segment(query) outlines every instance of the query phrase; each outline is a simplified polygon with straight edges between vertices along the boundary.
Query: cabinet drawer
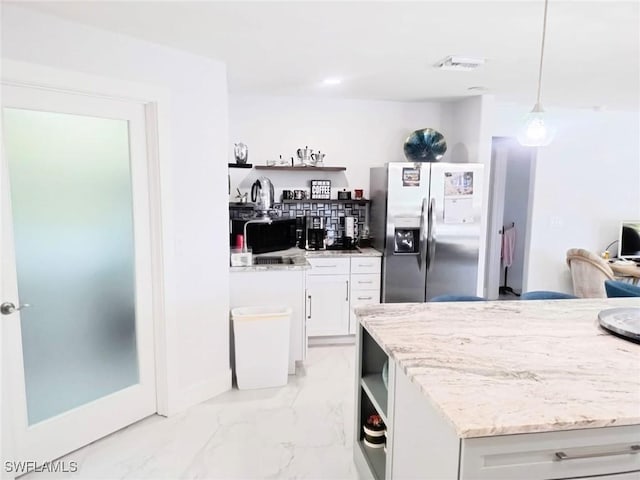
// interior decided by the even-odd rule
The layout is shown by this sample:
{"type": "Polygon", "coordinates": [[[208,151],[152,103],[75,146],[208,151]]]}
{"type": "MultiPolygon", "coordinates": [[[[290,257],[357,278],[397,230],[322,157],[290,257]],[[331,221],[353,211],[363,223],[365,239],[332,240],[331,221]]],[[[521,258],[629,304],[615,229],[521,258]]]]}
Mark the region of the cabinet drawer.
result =
{"type": "Polygon", "coordinates": [[[640,471],[640,426],[622,426],[529,434],[511,435],[463,440],[462,447],[460,479],[529,479],[550,478],[559,479],[614,474],[632,471],[640,471]]]}
{"type": "Polygon", "coordinates": [[[307,257],[307,261],[311,264],[312,268],[307,271],[307,275],[326,275],[345,274],[349,274],[349,258],[319,258],[307,257]]]}
{"type": "Polygon", "coordinates": [[[381,257],[351,257],[351,274],[367,274],[380,273],[381,269],[381,257]]]}
{"type": "Polygon", "coordinates": [[[351,290],[352,292],[361,290],[365,291],[374,290],[379,291],[380,287],[380,274],[361,274],[359,275],[351,275],[351,290]]]}
{"type": "Polygon", "coordinates": [[[352,292],[351,301],[351,308],[371,304],[375,304],[380,303],[380,298],[379,291],[356,291],[352,292]]]}

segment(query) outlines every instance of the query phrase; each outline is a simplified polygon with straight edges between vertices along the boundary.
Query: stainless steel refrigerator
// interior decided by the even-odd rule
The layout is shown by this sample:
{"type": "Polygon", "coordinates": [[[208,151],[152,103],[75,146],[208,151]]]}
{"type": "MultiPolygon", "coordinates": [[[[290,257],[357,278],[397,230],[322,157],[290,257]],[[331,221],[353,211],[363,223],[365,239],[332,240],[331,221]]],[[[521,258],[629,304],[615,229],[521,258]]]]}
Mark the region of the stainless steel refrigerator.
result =
{"type": "Polygon", "coordinates": [[[481,239],[484,235],[482,217],[484,168],[481,164],[420,163],[389,163],[384,167],[372,168],[370,177],[371,203],[370,227],[374,247],[383,252],[382,286],[381,301],[387,303],[412,302],[425,302],[436,296],[446,294],[476,295],[482,283],[478,281],[480,261],[479,251],[481,239]]]}

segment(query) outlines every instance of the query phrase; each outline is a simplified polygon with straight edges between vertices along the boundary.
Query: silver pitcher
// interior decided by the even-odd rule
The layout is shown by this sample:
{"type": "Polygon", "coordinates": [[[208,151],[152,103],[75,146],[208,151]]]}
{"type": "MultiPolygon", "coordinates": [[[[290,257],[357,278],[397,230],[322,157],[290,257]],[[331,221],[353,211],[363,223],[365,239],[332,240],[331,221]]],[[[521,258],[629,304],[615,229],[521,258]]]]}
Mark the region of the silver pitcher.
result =
{"type": "Polygon", "coordinates": [[[248,160],[248,148],[246,144],[240,143],[236,143],[234,146],[234,156],[237,164],[246,164],[248,160]]]}
{"type": "Polygon", "coordinates": [[[313,149],[311,149],[307,146],[303,149],[299,148],[296,153],[299,160],[301,164],[305,165],[309,165],[313,163],[312,157],[313,153],[313,149]]]}
{"type": "Polygon", "coordinates": [[[312,153],[311,155],[312,163],[315,165],[322,165],[326,154],[322,153],[319,151],[316,153],[312,153]]]}

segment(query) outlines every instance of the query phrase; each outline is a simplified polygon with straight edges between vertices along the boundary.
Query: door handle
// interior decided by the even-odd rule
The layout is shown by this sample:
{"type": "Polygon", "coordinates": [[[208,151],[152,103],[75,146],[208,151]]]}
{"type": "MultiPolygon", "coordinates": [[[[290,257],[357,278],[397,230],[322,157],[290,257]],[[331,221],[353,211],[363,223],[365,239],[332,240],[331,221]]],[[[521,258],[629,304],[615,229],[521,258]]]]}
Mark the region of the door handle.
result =
{"type": "Polygon", "coordinates": [[[31,306],[28,304],[23,304],[18,307],[17,307],[11,302],[5,302],[0,305],[0,313],[3,315],[9,315],[25,308],[27,308],[31,306]]]}
{"type": "Polygon", "coordinates": [[[432,267],[435,260],[436,239],[435,230],[435,226],[436,222],[435,213],[436,207],[435,198],[431,198],[428,209],[428,238],[427,267],[427,271],[430,271],[432,267]]]}

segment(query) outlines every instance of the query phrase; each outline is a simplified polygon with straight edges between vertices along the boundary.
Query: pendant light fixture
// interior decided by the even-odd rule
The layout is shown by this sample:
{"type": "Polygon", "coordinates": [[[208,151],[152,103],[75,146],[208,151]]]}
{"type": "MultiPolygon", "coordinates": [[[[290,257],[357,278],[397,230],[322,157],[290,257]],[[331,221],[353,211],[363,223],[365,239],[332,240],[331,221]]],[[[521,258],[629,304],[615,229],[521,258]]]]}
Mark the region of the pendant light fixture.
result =
{"type": "Polygon", "coordinates": [[[537,89],[537,96],[536,103],[530,113],[526,116],[523,124],[518,133],[517,137],[520,144],[524,146],[545,146],[550,144],[555,134],[555,130],[550,126],[545,118],[545,113],[541,105],[541,89],[546,30],[547,18],[548,0],[544,0],[544,13],[541,48],[537,89]]]}

